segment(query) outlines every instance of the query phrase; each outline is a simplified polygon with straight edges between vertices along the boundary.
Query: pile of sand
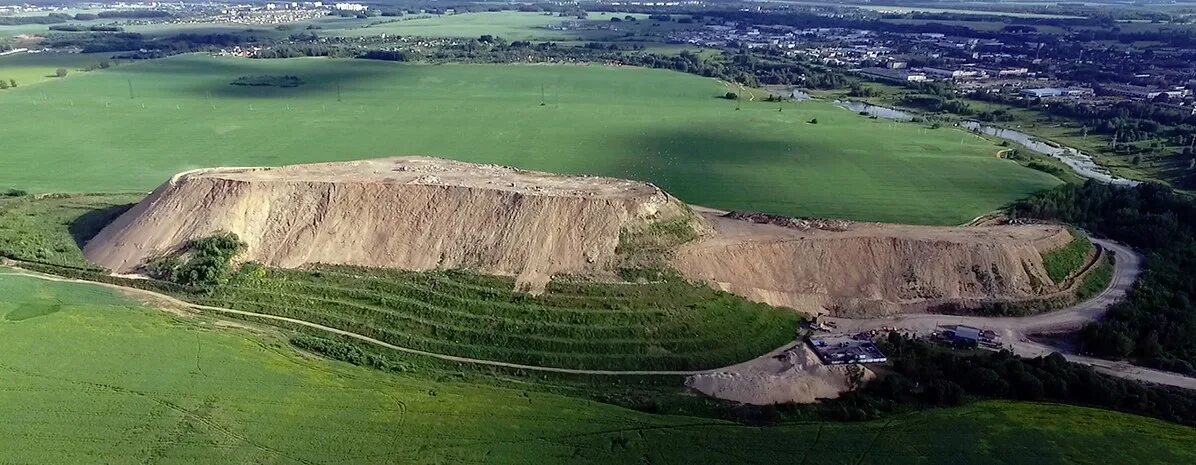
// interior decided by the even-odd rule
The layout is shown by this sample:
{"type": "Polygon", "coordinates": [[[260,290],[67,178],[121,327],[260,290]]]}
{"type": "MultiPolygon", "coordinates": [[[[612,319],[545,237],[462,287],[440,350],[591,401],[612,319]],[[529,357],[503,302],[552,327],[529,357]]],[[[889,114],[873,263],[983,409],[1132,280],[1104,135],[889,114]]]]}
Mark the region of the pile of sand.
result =
{"type": "MultiPolygon", "coordinates": [[[[798,344],[749,361],[712,372],[689,376],[685,385],[712,397],[749,404],[764,405],[783,403],[810,403],[822,399],[834,398],[851,389],[847,366],[825,366],[805,344],[798,344]]],[[[867,381],[875,377],[872,372],[864,368],[861,381],[867,381]]]]}
{"type": "Polygon", "coordinates": [[[1028,299],[1056,290],[1042,264],[1042,253],[1065,245],[1072,239],[1066,228],[1053,225],[1013,225],[989,227],[933,227],[840,222],[835,228],[797,228],[740,220],[709,211],[701,213],[714,226],[714,233],[678,248],[672,262],[684,276],[761,302],[798,309],[808,313],[850,317],[879,317],[897,313],[933,310],[937,305],[1028,299]]]}
{"type": "Polygon", "coordinates": [[[467,268],[493,274],[518,276],[521,287],[537,291],[555,274],[582,274],[612,268],[622,231],[645,229],[651,222],[696,219],[687,206],[650,184],[609,178],[567,176],[420,157],[399,157],[364,161],[287,166],[276,168],[221,168],[190,171],[175,176],[87,243],[84,252],[90,261],[120,273],[136,271],[152,259],[176,251],[189,240],[219,232],[233,232],[249,245],[241,258],[277,267],[295,267],[314,263],[339,264],[419,270],[467,268]]]}

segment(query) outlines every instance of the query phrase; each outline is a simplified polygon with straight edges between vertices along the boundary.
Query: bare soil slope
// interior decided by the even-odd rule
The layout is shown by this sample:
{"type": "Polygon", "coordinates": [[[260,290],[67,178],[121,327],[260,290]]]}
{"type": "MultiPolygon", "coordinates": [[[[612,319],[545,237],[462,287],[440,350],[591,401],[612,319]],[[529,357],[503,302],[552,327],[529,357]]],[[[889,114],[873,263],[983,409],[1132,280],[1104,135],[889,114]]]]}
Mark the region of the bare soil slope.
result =
{"type": "Polygon", "coordinates": [[[134,272],[153,259],[181,248],[188,240],[223,231],[236,233],[248,246],[243,259],[279,267],[296,267],[311,263],[342,264],[422,270],[441,268],[468,268],[495,274],[519,276],[521,288],[539,290],[554,273],[580,274],[606,270],[614,263],[621,232],[647,229],[656,221],[674,221],[701,226],[687,206],[651,184],[608,178],[567,176],[420,157],[399,157],[364,161],[287,166],[276,168],[216,168],[179,173],[102,231],[84,247],[88,260],[117,272],[134,272]]]}
{"type": "Polygon", "coordinates": [[[730,218],[714,210],[701,213],[714,227],[714,233],[678,248],[673,259],[674,265],[688,278],[704,281],[714,286],[765,303],[795,308],[808,313],[850,317],[874,317],[906,312],[933,311],[935,306],[951,303],[965,304],[989,301],[1029,299],[1054,291],[1055,287],[1042,265],[1042,253],[1065,245],[1072,239],[1066,228],[1053,225],[1016,225],[985,227],[935,227],[829,221],[775,221],[771,224],[730,218]]]}

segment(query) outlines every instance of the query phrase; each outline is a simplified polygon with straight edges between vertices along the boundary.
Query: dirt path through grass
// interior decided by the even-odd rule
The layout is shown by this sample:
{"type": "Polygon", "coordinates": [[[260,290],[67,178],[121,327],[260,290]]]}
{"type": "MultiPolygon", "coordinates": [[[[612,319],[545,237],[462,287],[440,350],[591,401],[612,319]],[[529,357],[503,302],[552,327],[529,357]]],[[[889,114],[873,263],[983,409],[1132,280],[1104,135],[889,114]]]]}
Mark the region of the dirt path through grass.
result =
{"type": "MultiPolygon", "coordinates": [[[[33,272],[18,268],[11,268],[14,272],[0,274],[1,275],[18,275],[51,281],[86,284],[110,288],[131,294],[151,298],[159,302],[200,310],[251,317],[283,322],[307,327],[334,334],[352,338],[374,345],[406,353],[430,357],[449,362],[465,363],[523,370],[569,374],[616,376],[686,376],[719,371],[723,368],[691,371],[649,370],[597,370],[548,367],[479,359],[436,353],[395,345],[363,335],[298,319],[220,307],[195,304],[164,294],[148,290],[107,283],[60,277],[33,272]]],[[[789,342],[782,347],[791,347],[794,342],[789,342]]],[[[760,356],[765,358],[776,351],[760,356]]]]}

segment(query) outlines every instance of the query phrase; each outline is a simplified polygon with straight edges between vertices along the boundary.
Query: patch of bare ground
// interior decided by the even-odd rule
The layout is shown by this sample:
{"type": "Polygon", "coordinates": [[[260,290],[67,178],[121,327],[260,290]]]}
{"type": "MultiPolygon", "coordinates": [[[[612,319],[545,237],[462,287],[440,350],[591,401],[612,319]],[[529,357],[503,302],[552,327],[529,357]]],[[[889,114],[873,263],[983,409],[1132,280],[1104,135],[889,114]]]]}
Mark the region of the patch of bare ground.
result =
{"type": "Polygon", "coordinates": [[[540,291],[552,275],[614,273],[621,236],[628,231],[649,230],[654,222],[680,223],[680,227],[698,228],[688,207],[655,186],[641,182],[599,177],[569,176],[421,157],[398,157],[374,160],[264,168],[222,168],[195,170],[178,174],[99,233],[83,250],[90,261],[121,273],[138,270],[150,260],[181,248],[188,240],[221,232],[234,232],[248,245],[242,259],[285,268],[317,263],[423,270],[465,268],[493,274],[517,276],[521,289],[540,291]]]}
{"type": "Polygon", "coordinates": [[[678,247],[671,262],[684,276],[765,303],[794,308],[808,313],[850,317],[873,317],[927,311],[944,304],[1026,299],[1056,291],[1042,264],[1042,254],[1067,244],[1072,239],[1066,228],[1054,225],[1005,225],[982,227],[940,227],[851,222],[836,220],[803,220],[760,215],[703,210],[699,213],[713,226],[714,233],[678,247]]]}
{"type": "MultiPolygon", "coordinates": [[[[804,343],[796,343],[753,360],[710,372],[693,375],[686,379],[687,386],[712,397],[755,405],[768,405],[780,403],[810,403],[822,399],[837,397],[851,388],[849,369],[845,366],[830,366],[822,364],[815,354],[804,343]]],[[[875,375],[863,367],[861,380],[866,381],[875,375]]]]}

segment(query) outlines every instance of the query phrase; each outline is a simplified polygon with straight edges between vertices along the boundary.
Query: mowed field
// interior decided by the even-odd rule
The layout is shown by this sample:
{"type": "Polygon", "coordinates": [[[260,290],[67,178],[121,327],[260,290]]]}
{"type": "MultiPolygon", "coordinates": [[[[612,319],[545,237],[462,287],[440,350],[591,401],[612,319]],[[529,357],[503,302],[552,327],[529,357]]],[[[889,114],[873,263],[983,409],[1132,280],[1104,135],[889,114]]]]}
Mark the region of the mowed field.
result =
{"type": "MultiPolygon", "coordinates": [[[[98,64],[103,61],[108,60],[111,54],[103,53],[95,53],[91,54],[47,52],[34,54],[22,53],[0,56],[0,79],[7,81],[14,78],[18,83],[18,87],[35,84],[46,81],[62,79],[73,79],[81,75],[81,68],[98,64]],[[55,73],[58,68],[68,69],[68,76],[64,78],[55,77],[55,73]]],[[[2,97],[5,91],[0,91],[2,97]]]]}
{"type": "Polygon", "coordinates": [[[248,60],[190,55],[91,72],[48,85],[0,92],[0,105],[18,117],[1,126],[0,186],[43,192],[148,191],[180,170],[209,166],[270,165],[419,154],[565,173],[609,175],[653,182],[692,204],[781,214],[944,225],[960,223],[1061,181],[994,156],[999,146],[960,130],[868,119],[824,101],[783,104],[745,101],[739,111],[734,102],[719,98],[727,89],[715,80],[670,71],[596,66],[472,65],[411,65],[383,62],[320,59],[248,60]],[[231,86],[239,76],[295,75],[306,83],[293,88],[231,86]]]}
{"type": "Polygon", "coordinates": [[[1196,430],[1136,416],[1057,405],[987,402],[961,408],[934,410],[869,423],[801,423],[769,428],[745,427],[710,419],[646,414],[569,397],[486,384],[430,380],[417,374],[390,374],[300,354],[270,329],[237,329],[204,317],[173,315],[124,300],[121,296],[85,285],[50,283],[0,271],[0,373],[4,381],[0,394],[0,446],[6,463],[182,464],[483,463],[700,463],[712,460],[754,463],[883,464],[929,463],[984,464],[1016,460],[1026,463],[1182,464],[1196,461],[1196,430]]]}

